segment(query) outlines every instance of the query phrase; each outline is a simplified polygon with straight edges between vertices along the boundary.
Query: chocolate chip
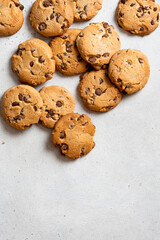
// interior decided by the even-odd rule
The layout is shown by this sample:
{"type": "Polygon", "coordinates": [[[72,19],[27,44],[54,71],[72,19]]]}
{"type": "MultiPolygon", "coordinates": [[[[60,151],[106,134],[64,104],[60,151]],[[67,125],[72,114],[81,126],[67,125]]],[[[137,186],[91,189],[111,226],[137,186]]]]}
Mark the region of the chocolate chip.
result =
{"type": "Polygon", "coordinates": [[[106,28],[110,25],[107,23],[103,23],[103,27],[106,28]]]}
{"type": "Polygon", "coordinates": [[[112,100],[116,103],[118,101],[118,97],[116,97],[112,100]]]}
{"type": "Polygon", "coordinates": [[[112,107],[114,106],[108,106],[104,108],[108,111],[114,108],[112,107]]]}
{"type": "Polygon", "coordinates": [[[144,27],[142,25],[140,28],[140,31],[144,31],[144,27]]]}
{"type": "Polygon", "coordinates": [[[17,74],[19,74],[19,70],[17,69],[13,71],[17,74]]]}
{"type": "Polygon", "coordinates": [[[52,3],[50,1],[46,0],[44,1],[43,2],[43,6],[46,7],[52,6],[52,3]]]}
{"type": "Polygon", "coordinates": [[[155,7],[154,6],[153,11],[157,11],[157,7],[155,7]]]}
{"type": "Polygon", "coordinates": [[[154,25],[155,23],[153,19],[151,22],[151,25],[154,25]]]}
{"type": "Polygon", "coordinates": [[[112,33],[111,28],[109,28],[107,29],[108,33],[112,34],[110,33],[112,33]]]}
{"type": "Polygon", "coordinates": [[[119,11],[119,16],[122,17],[124,16],[124,13],[120,12],[119,11]]]}
{"type": "Polygon", "coordinates": [[[79,35],[79,37],[83,37],[84,35],[84,33],[80,32],[79,35]]]}
{"type": "Polygon", "coordinates": [[[83,60],[80,54],[79,56],[78,54],[77,58],[78,62],[81,62],[83,60]]]}
{"type": "Polygon", "coordinates": [[[49,118],[55,119],[53,117],[54,113],[55,113],[53,109],[48,109],[50,110],[45,110],[47,113],[46,117],[49,118]]]}
{"type": "Polygon", "coordinates": [[[67,64],[63,63],[60,65],[61,69],[65,70],[66,69],[66,65],[67,64]]]}
{"type": "Polygon", "coordinates": [[[59,13],[57,13],[55,14],[56,18],[56,22],[58,22],[58,24],[61,16],[59,13]]]}
{"type": "Polygon", "coordinates": [[[117,79],[118,84],[119,83],[122,83],[122,80],[121,79],[117,79]]]}
{"type": "Polygon", "coordinates": [[[82,147],[80,156],[84,156],[85,155],[85,151],[84,153],[85,150],[85,147],[82,147]]]}
{"type": "Polygon", "coordinates": [[[143,8],[142,10],[142,7],[139,7],[137,10],[137,12],[142,12],[143,8]]]}
{"type": "Polygon", "coordinates": [[[63,105],[61,101],[57,101],[56,104],[57,107],[62,107],[62,105],[63,105]]]}
{"type": "Polygon", "coordinates": [[[66,51],[70,53],[72,52],[72,51],[71,47],[68,47],[67,49],[66,47],[66,51]]]}
{"type": "Polygon", "coordinates": [[[40,56],[38,60],[39,60],[40,64],[41,63],[45,62],[45,58],[44,60],[43,56],[40,56]]]}
{"type": "Polygon", "coordinates": [[[34,105],[34,110],[37,111],[38,109],[36,108],[38,107],[34,105]]]}
{"type": "Polygon", "coordinates": [[[132,61],[128,60],[125,62],[130,65],[132,65],[132,61]]]}
{"type": "Polygon", "coordinates": [[[121,3],[124,4],[125,4],[126,0],[121,0],[121,3]]]}
{"type": "Polygon", "coordinates": [[[107,69],[107,64],[105,64],[100,68],[104,69],[107,69]]]}
{"type": "Polygon", "coordinates": [[[125,88],[126,90],[127,88],[130,89],[131,87],[131,85],[129,84],[127,84],[125,88]]]}
{"type": "Polygon", "coordinates": [[[55,16],[53,12],[50,16],[50,20],[54,19],[54,15],[55,16]]]}
{"type": "Polygon", "coordinates": [[[61,132],[60,133],[60,138],[63,139],[67,136],[66,135],[64,131],[63,131],[61,132]]]}
{"type": "Polygon", "coordinates": [[[85,5],[84,7],[84,11],[86,11],[88,7],[88,5],[85,5]]]}
{"type": "Polygon", "coordinates": [[[23,97],[23,101],[27,103],[31,103],[30,99],[29,101],[30,96],[28,95],[24,96],[23,97]]]}
{"type": "Polygon", "coordinates": [[[22,52],[25,51],[25,48],[21,47],[21,48],[17,50],[16,54],[20,56],[22,56],[22,52]]]}
{"type": "Polygon", "coordinates": [[[73,129],[75,125],[74,124],[70,124],[70,129],[73,129]]]}
{"type": "Polygon", "coordinates": [[[67,28],[67,27],[64,23],[61,27],[61,29],[67,28]]]}
{"type": "Polygon", "coordinates": [[[82,126],[86,126],[88,123],[89,122],[86,122],[82,123],[82,126]]]}
{"type": "Polygon", "coordinates": [[[12,106],[19,106],[19,103],[18,102],[14,102],[13,101],[12,106]]]}
{"type": "Polygon", "coordinates": [[[68,149],[68,145],[64,143],[61,145],[61,149],[62,153],[63,151],[67,151],[68,149]]]}
{"type": "Polygon", "coordinates": [[[77,121],[78,121],[84,117],[84,114],[80,115],[77,119],[77,121]]]}
{"type": "Polygon", "coordinates": [[[24,6],[22,4],[20,7],[21,12],[22,11],[24,10],[24,6]]]}
{"type": "Polygon", "coordinates": [[[39,29],[40,31],[44,31],[47,27],[46,23],[43,22],[39,24],[39,29]]]}
{"type": "Polygon", "coordinates": [[[24,108],[22,108],[20,114],[21,115],[23,115],[24,111],[24,108]]]}
{"type": "Polygon", "coordinates": [[[68,37],[67,35],[64,35],[60,38],[65,39],[69,38],[68,37]]]}
{"type": "Polygon", "coordinates": [[[100,88],[98,88],[95,90],[95,94],[98,96],[102,95],[103,92],[102,91],[100,88]]]}
{"type": "Polygon", "coordinates": [[[108,38],[110,36],[107,34],[105,34],[101,37],[108,38]]]}
{"type": "Polygon", "coordinates": [[[141,63],[143,63],[143,59],[142,58],[138,58],[139,63],[143,64],[141,63]]]}
{"type": "Polygon", "coordinates": [[[15,117],[14,116],[13,121],[18,122],[16,121],[21,121],[24,117],[20,115],[19,115],[15,117]]]}
{"type": "Polygon", "coordinates": [[[96,61],[96,57],[90,57],[88,60],[92,63],[94,63],[96,61]]]}
{"type": "Polygon", "coordinates": [[[86,88],[85,91],[85,93],[87,96],[90,91],[90,88],[86,88]]]}
{"type": "Polygon", "coordinates": [[[99,78],[99,84],[102,84],[104,82],[102,78],[99,78]]]}
{"type": "Polygon", "coordinates": [[[32,60],[30,63],[31,68],[32,66],[33,68],[34,63],[32,60]]]}
{"type": "Polygon", "coordinates": [[[45,73],[45,78],[48,78],[49,77],[51,73],[45,73]]]}
{"type": "Polygon", "coordinates": [[[62,60],[62,56],[59,54],[57,54],[57,57],[61,60],[62,60]]]}
{"type": "Polygon", "coordinates": [[[22,101],[26,102],[27,104],[29,97],[30,96],[23,96],[23,97],[22,101]]]}
{"type": "Polygon", "coordinates": [[[23,95],[20,93],[18,96],[19,100],[22,101],[23,101],[23,95]]]}
{"type": "Polygon", "coordinates": [[[106,58],[107,57],[109,57],[109,53],[104,53],[102,56],[106,58]]]}

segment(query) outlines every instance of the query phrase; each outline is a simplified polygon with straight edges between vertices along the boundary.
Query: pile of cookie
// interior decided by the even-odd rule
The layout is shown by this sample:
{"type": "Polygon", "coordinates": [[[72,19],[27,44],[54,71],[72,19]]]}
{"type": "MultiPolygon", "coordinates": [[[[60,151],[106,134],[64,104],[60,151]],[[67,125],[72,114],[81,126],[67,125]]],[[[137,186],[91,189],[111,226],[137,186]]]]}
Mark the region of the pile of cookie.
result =
{"type": "MultiPolygon", "coordinates": [[[[89,153],[95,145],[93,139],[95,131],[95,127],[88,116],[84,114],[74,113],[75,102],[70,92],[66,89],[60,86],[54,86],[44,87],[38,92],[33,86],[41,84],[52,78],[55,71],[56,70],[67,76],[81,74],[79,86],[79,93],[85,106],[92,111],[101,112],[106,112],[116,107],[121,101],[123,94],[132,94],[142,89],[146,84],[149,78],[150,72],[150,67],[147,57],[140,51],[133,49],[127,49],[120,50],[121,45],[120,38],[114,28],[114,27],[105,22],[99,23],[92,23],[84,29],[68,29],[74,21],[86,21],[92,19],[102,7],[103,0],[36,0],[33,4],[30,14],[30,21],[34,29],[39,33],[46,37],[54,37],[49,44],[39,39],[30,39],[19,45],[17,51],[12,57],[12,69],[19,76],[19,81],[24,84],[15,86],[7,90],[2,97],[1,106],[1,113],[6,122],[15,128],[20,129],[25,129],[36,123],[41,122],[46,128],[53,128],[52,137],[52,141],[55,146],[59,147],[62,154],[72,159],[76,159],[89,153]]],[[[160,6],[153,0],[119,0],[116,15],[119,26],[132,33],[143,36],[151,33],[158,27],[160,6]]],[[[21,27],[23,23],[23,7],[18,0],[0,0],[0,20],[0,36],[9,36],[17,32],[21,27]],[[11,23],[16,20],[16,24],[11,23]]]]}

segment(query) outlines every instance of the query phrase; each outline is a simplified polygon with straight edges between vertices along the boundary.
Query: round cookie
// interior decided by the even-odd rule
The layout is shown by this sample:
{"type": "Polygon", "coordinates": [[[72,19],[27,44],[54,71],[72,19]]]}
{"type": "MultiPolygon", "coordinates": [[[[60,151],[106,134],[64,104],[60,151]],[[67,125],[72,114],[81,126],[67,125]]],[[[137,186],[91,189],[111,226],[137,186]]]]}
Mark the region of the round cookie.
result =
{"type": "Polygon", "coordinates": [[[45,36],[45,37],[49,37],[61,35],[72,25],[74,19],[73,10],[73,2],[69,0],[37,0],[33,3],[32,8],[30,14],[30,21],[34,29],[39,33],[45,36]]]}
{"type": "Polygon", "coordinates": [[[86,71],[88,67],[88,63],[83,60],[80,55],[77,49],[75,42],[78,35],[81,31],[80,29],[68,29],[66,33],[59,37],[57,37],[51,40],[50,45],[50,46],[52,50],[54,59],[55,59],[56,65],[57,70],[64,74],[65,75],[73,75],[80,74],[86,71]]]}
{"type": "Polygon", "coordinates": [[[103,0],[96,0],[98,1],[92,0],[73,0],[74,2],[74,20],[79,22],[80,21],[86,21],[91,19],[95,16],[96,16],[98,12],[102,7],[103,0]]]}
{"type": "Polygon", "coordinates": [[[52,50],[51,49],[46,42],[43,41],[39,39],[30,39],[23,43],[18,46],[18,49],[16,53],[12,57],[12,68],[13,70],[19,77],[20,82],[25,83],[27,83],[31,85],[36,85],[41,84],[52,78],[53,74],[55,71],[55,61],[53,58],[52,50]]]}
{"type": "Polygon", "coordinates": [[[88,116],[83,114],[81,115],[77,113],[71,113],[73,114],[68,114],[62,117],[56,124],[53,132],[52,133],[52,141],[54,145],[60,148],[61,154],[66,156],[72,159],[76,159],[87,154],[92,150],[95,145],[93,141],[93,137],[95,132],[95,127],[88,116]]]}
{"type": "Polygon", "coordinates": [[[19,129],[23,130],[29,127],[33,124],[38,123],[41,115],[41,109],[43,105],[39,92],[32,87],[27,85],[19,85],[12,87],[5,92],[2,98],[1,105],[1,112],[3,117],[8,124],[17,129],[19,129]]]}
{"type": "Polygon", "coordinates": [[[113,54],[119,50],[121,45],[120,40],[118,35],[114,29],[114,27],[105,22],[101,22],[103,23],[92,23],[83,30],[80,33],[77,38],[76,44],[79,51],[83,59],[92,65],[95,69],[99,70],[100,69],[108,64],[113,54]]]}
{"type": "Polygon", "coordinates": [[[108,73],[109,77],[114,84],[119,88],[119,90],[125,94],[131,94],[140,90],[145,86],[149,78],[150,74],[150,66],[147,57],[141,52],[137,50],[131,49],[127,49],[129,50],[122,50],[116,53],[112,58],[109,65],[108,73]]]}
{"type": "Polygon", "coordinates": [[[134,0],[120,0],[117,8],[117,12],[116,14],[118,23],[123,29],[132,33],[133,34],[144,36],[149,34],[151,33],[158,27],[159,23],[159,14],[160,8],[158,4],[153,0],[138,0],[140,1],[134,0]]]}
{"type": "Polygon", "coordinates": [[[41,97],[43,102],[43,105],[41,117],[40,119],[43,125],[49,128],[53,128],[55,124],[62,116],[73,112],[75,107],[75,103],[73,98],[71,94],[68,90],[63,87],[57,86],[50,86],[48,87],[43,87],[40,92],[41,97]]]}
{"type": "Polygon", "coordinates": [[[120,102],[122,98],[122,94],[115,85],[112,84],[107,76],[106,70],[101,70],[99,71],[94,71],[88,72],[82,75],[81,78],[79,86],[79,92],[82,99],[86,107],[93,111],[101,112],[105,112],[110,110],[117,106],[120,102]]]}
{"type": "Polygon", "coordinates": [[[20,4],[19,0],[0,0],[0,36],[9,36],[14,34],[19,31],[23,24],[24,19],[23,16],[23,10],[24,8],[22,4],[20,4]]]}

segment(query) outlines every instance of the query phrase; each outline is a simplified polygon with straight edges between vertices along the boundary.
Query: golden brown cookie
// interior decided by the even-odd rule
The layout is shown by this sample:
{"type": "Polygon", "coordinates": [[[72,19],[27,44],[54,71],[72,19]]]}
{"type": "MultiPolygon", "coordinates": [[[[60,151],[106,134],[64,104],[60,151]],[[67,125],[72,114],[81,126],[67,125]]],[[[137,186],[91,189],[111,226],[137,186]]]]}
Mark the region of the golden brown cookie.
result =
{"type": "Polygon", "coordinates": [[[45,37],[49,37],[61,35],[72,25],[74,19],[73,8],[73,1],[69,0],[36,0],[33,4],[30,14],[30,21],[34,29],[39,33],[45,36],[45,37]]]}
{"type": "Polygon", "coordinates": [[[81,78],[79,86],[79,92],[82,99],[86,107],[93,111],[101,112],[105,112],[110,110],[116,107],[120,102],[122,98],[122,94],[115,85],[112,84],[107,75],[106,70],[100,70],[98,71],[94,71],[88,72],[82,75],[81,78]]]}
{"type": "Polygon", "coordinates": [[[74,4],[74,20],[79,22],[80,21],[86,21],[91,19],[95,16],[96,16],[98,12],[102,7],[103,0],[96,0],[98,1],[92,0],[73,0],[74,4]]]}
{"type": "Polygon", "coordinates": [[[24,19],[23,16],[23,11],[24,7],[23,6],[19,1],[20,0],[0,0],[0,36],[9,36],[14,34],[19,31],[23,24],[24,19]]]}
{"type": "Polygon", "coordinates": [[[62,117],[56,124],[53,132],[52,133],[52,141],[55,146],[59,147],[62,154],[72,159],[76,159],[89,153],[95,145],[93,141],[93,139],[95,131],[95,127],[88,116],[83,114],[81,115],[77,113],[71,113],[73,114],[68,114],[62,117]]]}
{"type": "Polygon", "coordinates": [[[119,3],[117,9],[117,14],[116,12],[118,24],[125,30],[130,32],[133,34],[140,35],[142,36],[147,35],[151,33],[158,27],[159,23],[159,14],[160,8],[158,4],[153,0],[119,0],[119,3]]]}
{"type": "Polygon", "coordinates": [[[54,59],[55,59],[56,65],[57,70],[64,74],[65,75],[73,75],[80,74],[86,71],[88,67],[88,63],[83,60],[80,55],[80,54],[77,49],[75,42],[78,35],[81,31],[80,29],[68,29],[66,33],[59,37],[57,37],[51,40],[50,45],[50,46],[52,50],[54,59]]]}
{"type": "Polygon", "coordinates": [[[131,94],[140,90],[145,86],[149,78],[150,74],[150,66],[147,57],[141,52],[137,50],[133,49],[130,49],[126,50],[122,50],[117,52],[112,58],[109,65],[108,74],[111,80],[119,89],[119,90],[125,94],[131,94]]]}
{"type": "Polygon", "coordinates": [[[31,85],[36,85],[41,84],[52,78],[53,74],[55,71],[55,61],[53,58],[52,50],[51,49],[46,42],[43,41],[39,39],[31,39],[19,45],[16,54],[13,55],[12,58],[13,63],[12,68],[13,70],[19,77],[20,82],[25,83],[27,83],[31,85]]]}
{"type": "Polygon", "coordinates": [[[92,23],[79,33],[78,37],[76,42],[78,50],[84,60],[91,64],[94,68],[98,70],[104,66],[104,65],[108,64],[113,54],[119,50],[121,45],[120,40],[118,35],[114,29],[114,27],[105,22],[101,22],[103,23],[92,23]]]}
{"type": "Polygon", "coordinates": [[[1,105],[1,112],[3,117],[8,124],[17,129],[19,129],[23,130],[29,127],[33,124],[38,123],[41,115],[41,109],[43,105],[39,92],[32,87],[27,85],[19,85],[12,87],[5,92],[2,98],[1,105]]]}
{"type": "Polygon", "coordinates": [[[43,125],[49,128],[53,128],[56,122],[64,115],[74,112],[75,104],[74,100],[71,94],[68,90],[63,87],[57,86],[51,86],[47,87],[43,87],[40,92],[41,97],[43,102],[43,105],[41,117],[40,119],[43,125]]]}

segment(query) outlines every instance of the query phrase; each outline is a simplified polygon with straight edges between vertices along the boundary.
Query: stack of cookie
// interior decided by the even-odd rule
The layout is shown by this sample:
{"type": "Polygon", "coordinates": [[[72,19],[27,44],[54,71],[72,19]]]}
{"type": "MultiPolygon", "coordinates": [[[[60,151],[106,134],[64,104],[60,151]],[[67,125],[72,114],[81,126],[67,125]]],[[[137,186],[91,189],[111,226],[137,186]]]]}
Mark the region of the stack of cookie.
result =
{"type": "MultiPolygon", "coordinates": [[[[12,58],[12,69],[18,76],[20,82],[28,85],[20,85],[10,88],[4,93],[1,104],[1,113],[6,122],[17,129],[25,129],[36,123],[41,122],[45,127],[54,129],[52,133],[52,141],[54,145],[59,147],[62,154],[68,156],[69,158],[76,159],[90,152],[95,145],[93,139],[95,131],[95,127],[88,116],[83,114],[74,113],[75,102],[69,91],[63,87],[57,86],[43,87],[39,92],[29,85],[36,86],[52,79],[55,70],[56,70],[67,76],[81,74],[79,86],[79,93],[86,107],[92,111],[101,112],[106,112],[116,107],[121,101],[123,94],[132,94],[142,89],[148,81],[150,73],[150,67],[147,57],[141,52],[134,49],[120,50],[121,45],[120,38],[114,28],[106,22],[98,23],[92,23],[84,29],[68,29],[74,21],[84,21],[89,20],[95,16],[102,7],[102,0],[95,1],[77,0],[36,0],[33,5],[30,14],[30,21],[34,29],[39,33],[46,37],[54,37],[49,44],[39,39],[30,39],[19,45],[17,51],[12,58]]],[[[117,19],[120,26],[131,33],[143,36],[151,33],[157,28],[159,21],[159,6],[153,0],[140,0],[140,3],[134,0],[120,0],[117,9],[117,19]]],[[[14,34],[20,29],[23,23],[23,6],[16,0],[12,3],[8,0],[4,1],[0,0],[1,10],[8,14],[4,20],[0,15],[0,35],[5,36],[14,34]],[[17,25],[13,27],[10,23],[15,17],[17,15],[17,25]]]]}

